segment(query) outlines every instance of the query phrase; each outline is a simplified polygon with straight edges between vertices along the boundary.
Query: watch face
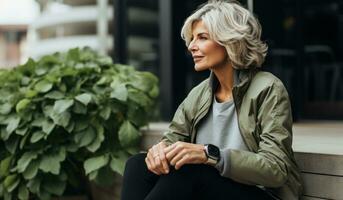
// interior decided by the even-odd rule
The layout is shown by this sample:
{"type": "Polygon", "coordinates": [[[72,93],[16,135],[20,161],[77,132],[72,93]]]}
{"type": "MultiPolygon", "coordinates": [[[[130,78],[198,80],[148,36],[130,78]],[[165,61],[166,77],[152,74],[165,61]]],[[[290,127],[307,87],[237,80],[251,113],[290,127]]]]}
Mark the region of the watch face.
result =
{"type": "Polygon", "coordinates": [[[217,158],[221,155],[220,154],[219,148],[211,144],[209,144],[208,147],[208,151],[209,155],[217,158]]]}

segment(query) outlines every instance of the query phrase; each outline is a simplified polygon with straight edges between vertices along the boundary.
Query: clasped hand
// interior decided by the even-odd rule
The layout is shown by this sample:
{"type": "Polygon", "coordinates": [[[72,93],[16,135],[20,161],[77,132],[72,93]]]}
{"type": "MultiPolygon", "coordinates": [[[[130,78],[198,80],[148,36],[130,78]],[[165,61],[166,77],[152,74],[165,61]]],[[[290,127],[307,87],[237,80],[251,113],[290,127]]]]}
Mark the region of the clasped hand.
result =
{"type": "Polygon", "coordinates": [[[204,145],[200,144],[195,144],[183,142],[177,142],[167,147],[164,142],[160,142],[149,149],[145,161],[149,170],[154,173],[158,175],[164,174],[168,174],[170,169],[168,168],[173,165],[176,170],[180,169],[183,165],[188,164],[200,164],[205,163],[207,159],[206,155],[204,151],[204,145]]]}

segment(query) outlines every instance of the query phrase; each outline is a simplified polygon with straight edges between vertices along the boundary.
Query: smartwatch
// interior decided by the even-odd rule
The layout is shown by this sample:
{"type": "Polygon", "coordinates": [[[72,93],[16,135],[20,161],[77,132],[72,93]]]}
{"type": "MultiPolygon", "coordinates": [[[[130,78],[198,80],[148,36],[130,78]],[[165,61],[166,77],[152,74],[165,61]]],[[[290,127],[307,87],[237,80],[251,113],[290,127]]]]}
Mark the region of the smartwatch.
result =
{"type": "Polygon", "coordinates": [[[207,159],[206,164],[212,165],[213,166],[217,164],[219,162],[220,158],[220,151],[218,147],[214,145],[210,144],[205,144],[204,149],[205,155],[206,153],[207,159]]]}

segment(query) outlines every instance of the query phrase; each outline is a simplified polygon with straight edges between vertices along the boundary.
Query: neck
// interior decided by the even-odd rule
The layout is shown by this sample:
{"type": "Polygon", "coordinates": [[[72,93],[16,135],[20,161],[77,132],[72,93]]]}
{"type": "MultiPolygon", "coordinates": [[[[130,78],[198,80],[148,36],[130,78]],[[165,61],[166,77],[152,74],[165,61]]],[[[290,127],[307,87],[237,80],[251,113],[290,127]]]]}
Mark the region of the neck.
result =
{"type": "Polygon", "coordinates": [[[213,73],[215,74],[217,79],[218,79],[219,83],[218,87],[215,92],[217,99],[221,101],[225,101],[231,99],[232,97],[232,90],[234,83],[234,69],[232,65],[230,64],[226,64],[225,66],[219,67],[213,69],[213,73]]]}

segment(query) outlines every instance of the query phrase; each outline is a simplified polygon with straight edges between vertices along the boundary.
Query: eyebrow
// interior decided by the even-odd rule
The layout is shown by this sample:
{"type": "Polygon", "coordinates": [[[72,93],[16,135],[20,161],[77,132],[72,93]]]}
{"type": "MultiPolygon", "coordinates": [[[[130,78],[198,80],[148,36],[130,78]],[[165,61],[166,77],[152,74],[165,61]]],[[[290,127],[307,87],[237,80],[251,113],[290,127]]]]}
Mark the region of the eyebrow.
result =
{"type": "MultiPolygon", "coordinates": [[[[197,33],[197,36],[205,34],[205,35],[209,36],[209,33],[205,32],[199,32],[201,33],[197,33]]],[[[193,35],[192,36],[193,38],[193,35]]]]}

